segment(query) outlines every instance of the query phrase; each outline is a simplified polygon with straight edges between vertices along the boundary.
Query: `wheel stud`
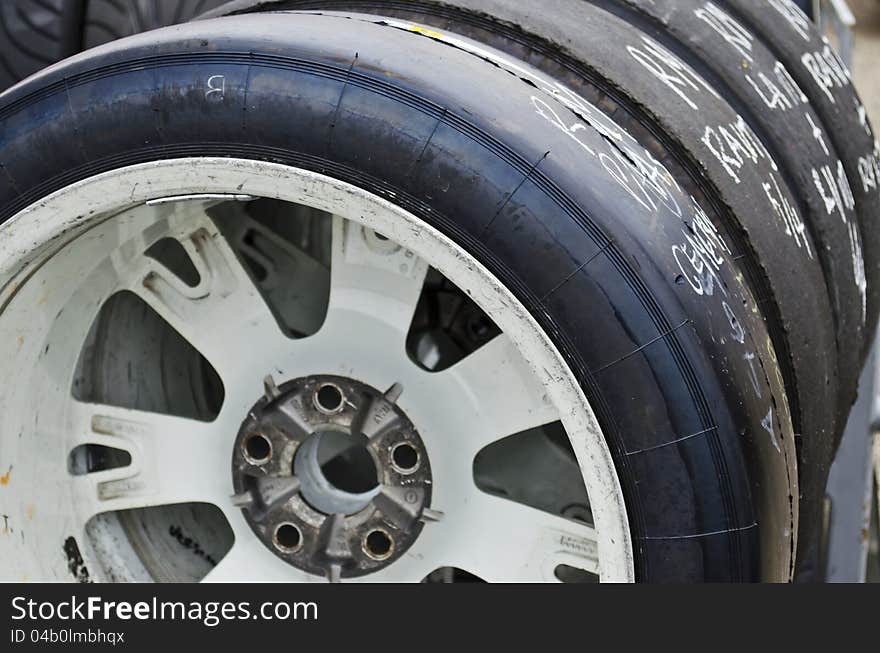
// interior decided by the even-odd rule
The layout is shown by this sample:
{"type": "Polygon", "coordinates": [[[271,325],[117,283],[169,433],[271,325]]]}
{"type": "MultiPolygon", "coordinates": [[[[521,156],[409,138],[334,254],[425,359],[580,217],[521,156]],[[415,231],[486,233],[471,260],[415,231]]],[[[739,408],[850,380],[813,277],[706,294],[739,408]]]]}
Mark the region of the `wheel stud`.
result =
{"type": "Polygon", "coordinates": [[[434,522],[439,522],[444,518],[445,514],[441,511],[436,510],[428,508],[424,508],[422,512],[420,519],[423,523],[434,522]]]}
{"type": "Polygon", "coordinates": [[[280,396],[280,392],[272,376],[268,374],[264,379],[264,390],[265,396],[268,401],[271,401],[275,399],[280,396]]]}
{"type": "Polygon", "coordinates": [[[239,508],[246,508],[252,505],[254,500],[252,494],[248,491],[236,494],[231,497],[231,501],[233,505],[239,508]]]}

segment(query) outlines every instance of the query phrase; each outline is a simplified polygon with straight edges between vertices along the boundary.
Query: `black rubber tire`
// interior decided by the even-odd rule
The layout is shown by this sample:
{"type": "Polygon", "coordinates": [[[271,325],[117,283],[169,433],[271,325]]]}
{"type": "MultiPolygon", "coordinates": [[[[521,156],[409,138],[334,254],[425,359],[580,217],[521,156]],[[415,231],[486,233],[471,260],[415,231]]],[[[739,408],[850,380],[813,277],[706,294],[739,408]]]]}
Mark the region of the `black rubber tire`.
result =
{"type": "MultiPolygon", "coordinates": [[[[839,411],[844,419],[854,400],[868,333],[874,333],[880,300],[880,283],[866,281],[862,241],[880,238],[880,231],[859,224],[849,180],[824,124],[784,67],[758,38],[717,5],[696,0],[619,0],[603,2],[622,18],[642,23],[657,40],[663,38],[714,87],[754,130],[794,195],[795,206],[816,245],[815,255],[821,263],[834,316],[840,384],[839,411]]],[[[715,135],[719,156],[732,160],[726,167],[732,179],[739,176],[738,162],[748,166],[750,161],[715,135]]],[[[709,138],[708,127],[703,139],[709,138]]]]}
{"type": "MultiPolygon", "coordinates": [[[[517,295],[561,351],[594,407],[608,441],[623,488],[635,549],[637,577],[644,581],[785,580],[791,577],[798,505],[794,440],[785,393],[759,303],[743,279],[733,255],[698,201],[676,185],[657,159],[625,134],[619,142],[598,129],[534,84],[480,57],[411,32],[355,18],[287,14],[242,16],[194,23],[127,39],[78,56],[0,97],[1,139],[0,222],[55,190],[106,170],[145,161],[199,155],[265,159],[315,170],[372,191],[414,213],[462,245],[517,295]],[[225,92],[219,102],[205,99],[206,79],[213,74],[225,75],[225,92]],[[645,165],[659,175],[647,180],[645,165]]],[[[553,81],[526,67],[531,78],[553,81]]]]}
{"type": "MultiPolygon", "coordinates": [[[[818,208],[808,162],[817,160],[812,137],[789,126],[784,133],[800,133],[802,144],[791,153],[771,132],[782,127],[778,118],[757,110],[754,93],[742,93],[742,81],[734,91],[723,79],[736,79],[710,45],[700,43],[716,33],[705,24],[688,26],[696,31],[674,27],[690,45],[677,40],[671,32],[630,9],[628,0],[554,0],[542,4],[540,12],[515,0],[490,0],[405,2],[368,0],[285,0],[281,2],[238,0],[218,8],[213,14],[287,8],[360,11],[415,20],[490,44],[544,70],[569,87],[597,93],[614,106],[616,120],[635,133],[639,131],[662,144],[665,153],[654,153],[674,174],[679,184],[706,202],[708,213],[728,240],[764,313],[791,403],[798,443],[803,533],[816,534],[828,471],[857,383],[863,337],[860,299],[853,298],[851,276],[839,257],[818,255],[831,246],[849,248],[849,238],[842,242],[841,226],[818,208]],[[705,90],[700,97],[700,120],[667,86],[626,55],[626,45],[639,48],[646,33],[682,57],[712,83],[729,91],[718,98],[705,90]],[[734,124],[742,113],[762,139],[757,165],[744,165],[738,184],[703,140],[706,127],[734,124]],[[805,203],[796,198],[809,197],[811,226],[802,235],[814,256],[804,256],[802,248],[791,246],[786,255],[773,225],[764,216],[775,214],[780,202],[798,212],[805,203]],[[774,171],[767,148],[786,150],[780,172],[774,171]],[[780,190],[773,198],[761,191],[767,181],[780,190]],[[585,38],[585,29],[604,35],[601,39],[585,38]],[[695,47],[702,58],[687,48],[695,47]],[[848,338],[858,339],[854,348],[848,338]]],[[[799,539],[800,560],[809,560],[816,549],[816,536],[799,539]]]]}
{"type": "MultiPolygon", "coordinates": [[[[803,503],[800,560],[802,576],[816,576],[822,500],[827,477],[850,408],[855,400],[862,363],[876,331],[880,297],[880,280],[877,276],[880,232],[875,226],[880,209],[852,190],[862,182],[847,171],[829,126],[813,107],[812,101],[762,39],[719,6],[697,0],[592,0],[631,22],[642,21],[646,29],[696,68],[753,128],[794,195],[797,208],[816,246],[815,254],[821,263],[834,316],[839,379],[837,430],[821,438],[805,427],[804,438],[813,440],[801,456],[803,503]]],[[[748,159],[724,148],[719,153],[749,163],[748,159]]],[[[764,30],[770,21],[765,17],[762,23],[764,30]]],[[[850,124],[849,133],[861,126],[850,124]]],[[[728,172],[738,174],[733,163],[728,172]]]]}
{"type": "Polygon", "coordinates": [[[0,4],[0,92],[29,75],[65,57],[80,51],[81,41],[83,3],[79,0],[6,0],[0,4]]]}
{"type": "MultiPolygon", "coordinates": [[[[880,291],[880,231],[877,227],[877,220],[880,215],[880,145],[868,121],[864,107],[852,83],[850,73],[834,51],[802,13],[785,2],[755,3],[748,0],[724,0],[723,5],[739,21],[757,36],[790,73],[813,107],[829,140],[828,145],[836,151],[850,186],[855,204],[855,211],[862,231],[865,269],[869,294],[869,309],[862,358],[866,355],[877,330],[877,298],[880,291]]],[[[801,552],[801,580],[815,580],[823,577],[820,556],[821,524],[818,518],[806,522],[802,541],[811,543],[810,549],[801,552]]],[[[811,462],[831,466],[821,457],[811,462]]],[[[824,498],[816,492],[816,504],[824,498]]],[[[821,508],[814,504],[814,512],[817,516],[821,508]]]]}
{"type": "Polygon", "coordinates": [[[786,68],[809,100],[841,161],[855,199],[855,211],[862,229],[865,269],[869,291],[869,305],[867,329],[868,336],[863,346],[863,356],[867,354],[877,328],[878,298],[880,294],[880,232],[877,228],[877,220],[880,215],[880,146],[868,120],[864,107],[852,83],[849,71],[812,23],[799,11],[783,0],[775,0],[771,3],[756,3],[749,0],[723,0],[724,7],[757,37],[786,68]]]}

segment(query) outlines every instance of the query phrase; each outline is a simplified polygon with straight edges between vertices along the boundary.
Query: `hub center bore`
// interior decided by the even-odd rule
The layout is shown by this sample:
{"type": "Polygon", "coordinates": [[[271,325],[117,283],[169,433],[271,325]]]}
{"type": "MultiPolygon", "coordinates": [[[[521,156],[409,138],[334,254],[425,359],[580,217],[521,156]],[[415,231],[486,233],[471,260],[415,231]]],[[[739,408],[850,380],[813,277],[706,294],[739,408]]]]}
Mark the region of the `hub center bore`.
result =
{"type": "Polygon", "coordinates": [[[335,580],[372,573],[392,563],[414,543],[426,521],[434,521],[443,516],[430,508],[432,478],[426,449],[414,425],[396,404],[403,390],[398,383],[383,393],[359,381],[338,376],[319,375],[295,379],[278,386],[267,376],[264,394],[247,414],[236,439],[232,460],[235,500],[257,537],[278,556],[300,569],[335,580]]]}
{"type": "Polygon", "coordinates": [[[309,505],[326,514],[354,514],[366,508],[382,489],[378,484],[376,469],[368,448],[369,442],[365,437],[355,433],[342,433],[338,431],[320,431],[308,437],[298,449],[294,458],[294,475],[300,480],[300,493],[309,505]]]}

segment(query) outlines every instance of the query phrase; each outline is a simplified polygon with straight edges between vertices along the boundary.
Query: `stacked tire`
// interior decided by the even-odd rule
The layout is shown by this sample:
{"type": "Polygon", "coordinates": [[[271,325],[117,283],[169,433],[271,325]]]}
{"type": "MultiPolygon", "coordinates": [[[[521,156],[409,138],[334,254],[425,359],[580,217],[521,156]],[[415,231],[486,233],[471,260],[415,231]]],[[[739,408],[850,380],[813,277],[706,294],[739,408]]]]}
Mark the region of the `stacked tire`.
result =
{"type": "MultiPolygon", "coordinates": [[[[846,66],[791,0],[552,0],[538,4],[518,1],[235,0],[188,24],[103,45],[38,74],[0,97],[0,224],[59,189],[115,167],[200,152],[298,165],[370,189],[422,218],[462,246],[513,291],[561,352],[594,409],[612,454],[626,504],[637,578],[646,582],[787,580],[817,578],[825,482],[880,315],[880,150],[846,66]],[[220,87],[205,80],[223,74],[222,111],[198,103],[220,87]]],[[[79,47],[194,17],[193,3],[167,3],[153,12],[93,1],[74,19],[31,18],[26,1],[3,6],[2,26],[17,36],[0,53],[9,82],[49,60],[14,64],[24,28],[56,41],[58,58],[79,47]]]]}

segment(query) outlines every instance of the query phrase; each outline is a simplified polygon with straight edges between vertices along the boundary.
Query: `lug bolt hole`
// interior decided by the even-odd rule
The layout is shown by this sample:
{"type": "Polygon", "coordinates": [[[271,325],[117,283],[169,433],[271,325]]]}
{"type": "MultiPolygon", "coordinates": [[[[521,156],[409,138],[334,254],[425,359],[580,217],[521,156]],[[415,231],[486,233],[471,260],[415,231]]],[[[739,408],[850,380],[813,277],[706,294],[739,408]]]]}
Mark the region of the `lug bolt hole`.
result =
{"type": "Polygon", "coordinates": [[[333,414],[341,411],[344,406],[345,398],[340,388],[334,384],[326,383],[318,388],[314,395],[314,403],[317,409],[323,413],[328,414],[333,414]]]}
{"type": "Polygon", "coordinates": [[[292,553],[296,551],[300,548],[302,541],[302,535],[300,530],[294,523],[282,523],[276,527],[274,534],[273,540],[276,547],[283,552],[288,553],[292,553]]]}
{"type": "Polygon", "coordinates": [[[391,451],[392,464],[395,470],[403,474],[410,474],[416,471],[420,463],[420,459],[419,452],[409,443],[403,442],[395,445],[391,451]]]}
{"type": "Polygon", "coordinates": [[[375,560],[383,560],[389,557],[393,551],[394,545],[390,535],[386,531],[379,529],[375,529],[367,534],[363,542],[363,550],[369,557],[375,560]]]}
{"type": "Polygon", "coordinates": [[[272,445],[269,439],[260,434],[255,434],[248,437],[244,443],[244,452],[247,459],[254,464],[262,464],[268,461],[272,455],[272,445]]]}

